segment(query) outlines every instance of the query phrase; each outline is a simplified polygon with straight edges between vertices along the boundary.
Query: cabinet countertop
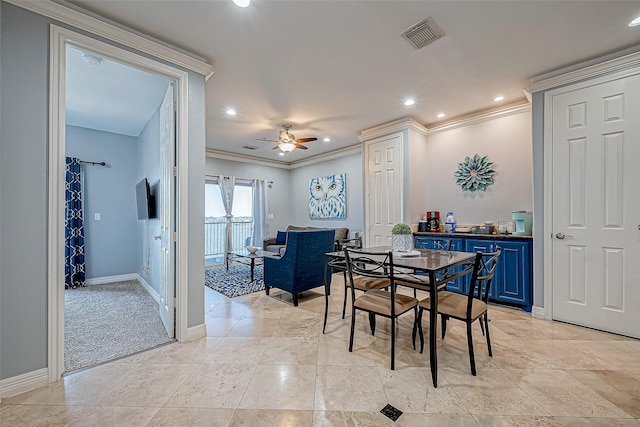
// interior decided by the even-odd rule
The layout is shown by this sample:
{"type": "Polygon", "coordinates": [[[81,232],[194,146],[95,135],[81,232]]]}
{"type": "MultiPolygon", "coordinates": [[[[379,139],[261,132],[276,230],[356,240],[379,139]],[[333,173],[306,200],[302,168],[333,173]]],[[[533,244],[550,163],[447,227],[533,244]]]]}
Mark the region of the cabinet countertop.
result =
{"type": "Polygon", "coordinates": [[[531,236],[516,235],[500,234],[490,234],[468,233],[454,233],[432,232],[414,232],[413,235],[416,236],[426,236],[442,238],[450,237],[471,238],[484,238],[506,240],[531,240],[534,238],[531,236]]]}

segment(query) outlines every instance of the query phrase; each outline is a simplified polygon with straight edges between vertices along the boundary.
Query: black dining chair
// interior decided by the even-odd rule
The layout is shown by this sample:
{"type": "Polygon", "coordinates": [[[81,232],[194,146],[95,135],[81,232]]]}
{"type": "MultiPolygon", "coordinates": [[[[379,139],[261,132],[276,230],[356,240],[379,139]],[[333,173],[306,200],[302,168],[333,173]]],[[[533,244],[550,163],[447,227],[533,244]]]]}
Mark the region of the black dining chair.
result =
{"type": "Polygon", "coordinates": [[[349,349],[351,353],[353,348],[356,314],[357,309],[368,313],[372,334],[375,334],[375,321],[376,315],[391,319],[391,351],[390,362],[391,370],[395,369],[395,349],[396,319],[403,314],[413,309],[415,318],[417,318],[417,298],[397,293],[394,281],[393,251],[377,252],[346,247],[344,251],[352,300],[352,311],[349,349]],[[368,290],[357,297],[355,293],[356,288],[355,281],[359,277],[386,285],[387,290],[377,288],[368,290]]]}
{"type": "MultiPolygon", "coordinates": [[[[477,320],[485,325],[484,329],[489,356],[492,357],[492,353],[489,329],[488,310],[488,299],[491,283],[494,276],[498,260],[502,250],[498,246],[495,252],[487,253],[477,253],[473,267],[469,288],[466,295],[445,291],[438,292],[438,307],[437,311],[441,318],[442,338],[446,336],[446,328],[448,319],[454,319],[466,322],[468,347],[471,371],[472,375],[476,376],[476,370],[472,334],[472,324],[477,320]]],[[[416,323],[414,327],[414,333],[417,326],[419,333],[421,347],[419,352],[423,351],[424,343],[421,318],[423,311],[430,309],[430,301],[428,297],[419,302],[419,310],[416,323]]]]}

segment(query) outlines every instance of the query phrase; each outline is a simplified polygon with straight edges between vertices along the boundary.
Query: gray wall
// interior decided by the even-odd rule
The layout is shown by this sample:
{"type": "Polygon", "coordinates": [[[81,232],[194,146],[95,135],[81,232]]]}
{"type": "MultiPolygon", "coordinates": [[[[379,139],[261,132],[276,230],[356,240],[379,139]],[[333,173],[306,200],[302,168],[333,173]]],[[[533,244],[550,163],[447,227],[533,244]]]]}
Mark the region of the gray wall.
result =
{"type": "Polygon", "coordinates": [[[243,179],[261,179],[269,181],[273,181],[272,188],[267,190],[267,201],[269,212],[273,214],[274,218],[269,220],[269,236],[275,236],[278,230],[284,230],[291,220],[292,200],[291,194],[290,171],[285,169],[212,158],[208,157],[206,160],[206,176],[232,176],[243,179]]]}
{"type": "Polygon", "coordinates": [[[291,194],[292,203],[289,223],[302,226],[329,227],[346,227],[353,231],[363,231],[363,190],[361,153],[290,170],[291,194]],[[347,219],[309,219],[309,183],[312,178],[332,175],[345,172],[347,204],[347,219]]]}
{"type": "Polygon", "coordinates": [[[534,249],[533,260],[534,264],[533,275],[533,304],[537,307],[544,307],[544,241],[545,237],[543,228],[544,224],[544,152],[543,148],[544,104],[544,93],[535,93],[532,97],[532,138],[533,174],[533,210],[534,214],[533,221],[533,243],[534,249]]]}
{"type": "Polygon", "coordinates": [[[136,182],[136,138],[128,136],[73,126],[66,126],[66,155],[84,160],[106,162],[107,166],[80,164],[85,173],[85,181],[83,206],[85,214],[84,228],[85,232],[85,255],[87,279],[134,273],[136,272],[136,208],[134,187],[136,182]],[[96,221],[94,213],[100,213],[101,219],[96,221]]]}
{"type": "MultiPolygon", "coordinates": [[[[0,219],[0,307],[1,365],[0,379],[5,379],[47,367],[47,204],[48,172],[47,153],[49,57],[49,24],[54,21],[2,1],[2,33],[0,51],[2,103],[0,107],[0,118],[2,125],[0,132],[0,205],[3,209],[0,219]]],[[[188,319],[187,326],[191,327],[203,324],[204,318],[204,201],[205,121],[204,76],[189,71],[189,145],[187,181],[189,213],[188,246],[185,257],[188,261],[188,319]]]]}
{"type": "MultiPolygon", "coordinates": [[[[156,209],[158,205],[160,166],[160,106],[147,123],[137,139],[137,167],[135,181],[136,183],[146,177],[150,183],[152,195],[156,196],[156,209]]],[[[160,226],[159,219],[155,218],[147,220],[136,220],[137,243],[136,248],[136,270],[155,291],[160,291],[160,282],[159,278],[160,270],[160,241],[155,240],[153,236],[160,235],[160,226]],[[144,266],[149,266],[148,270],[144,271],[144,266]]]]}

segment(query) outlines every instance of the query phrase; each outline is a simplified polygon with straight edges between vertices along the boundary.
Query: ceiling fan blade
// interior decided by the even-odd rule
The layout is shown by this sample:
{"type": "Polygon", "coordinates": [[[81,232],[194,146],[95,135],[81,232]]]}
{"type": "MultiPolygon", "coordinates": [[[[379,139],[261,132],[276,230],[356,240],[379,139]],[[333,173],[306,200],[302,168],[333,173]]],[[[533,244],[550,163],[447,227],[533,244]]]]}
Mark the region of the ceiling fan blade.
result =
{"type": "Polygon", "coordinates": [[[275,145],[277,146],[273,147],[274,151],[276,149],[279,149],[279,145],[275,145]]]}
{"type": "Polygon", "coordinates": [[[276,140],[272,140],[264,138],[256,138],[255,140],[267,142],[276,142],[276,143],[280,141],[276,140]]]}
{"type": "Polygon", "coordinates": [[[308,142],[315,141],[318,139],[316,138],[301,138],[296,140],[297,143],[304,143],[308,142]]]}
{"type": "Polygon", "coordinates": [[[308,147],[298,144],[297,144],[294,146],[298,149],[300,149],[307,150],[308,148],[308,147]]]}

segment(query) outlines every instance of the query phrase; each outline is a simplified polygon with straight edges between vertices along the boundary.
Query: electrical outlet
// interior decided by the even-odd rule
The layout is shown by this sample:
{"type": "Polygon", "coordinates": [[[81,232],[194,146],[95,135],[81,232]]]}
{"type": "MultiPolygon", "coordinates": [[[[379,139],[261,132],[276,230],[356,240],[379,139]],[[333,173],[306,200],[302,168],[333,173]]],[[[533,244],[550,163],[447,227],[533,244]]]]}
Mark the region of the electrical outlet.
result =
{"type": "Polygon", "coordinates": [[[101,215],[98,211],[98,213],[94,213],[94,220],[96,221],[100,221],[101,219],[101,215]]]}
{"type": "Polygon", "coordinates": [[[268,219],[272,219],[274,218],[274,214],[273,213],[269,213],[268,215],[268,219]]]}

